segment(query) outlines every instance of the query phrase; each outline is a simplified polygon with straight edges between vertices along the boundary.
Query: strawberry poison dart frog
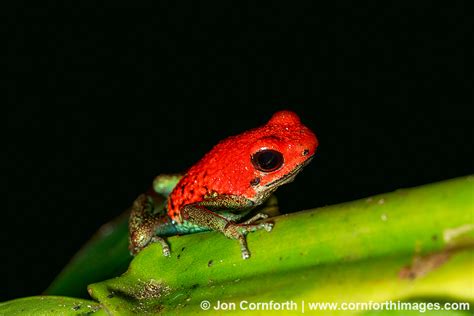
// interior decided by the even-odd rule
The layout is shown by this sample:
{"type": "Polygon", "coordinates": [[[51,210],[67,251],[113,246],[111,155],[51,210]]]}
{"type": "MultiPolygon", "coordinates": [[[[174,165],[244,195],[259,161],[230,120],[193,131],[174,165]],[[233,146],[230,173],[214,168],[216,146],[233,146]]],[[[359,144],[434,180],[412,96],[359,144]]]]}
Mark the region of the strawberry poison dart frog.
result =
{"type": "Polygon", "coordinates": [[[199,161],[182,175],[160,175],[155,178],[152,188],[145,194],[140,195],[133,204],[129,221],[130,251],[134,256],[150,243],[157,242],[161,244],[165,256],[170,256],[170,248],[164,238],[168,236],[214,230],[222,233],[229,238],[239,240],[242,257],[247,260],[250,256],[246,241],[246,234],[260,229],[271,230],[274,224],[270,222],[255,223],[257,220],[264,219],[268,216],[262,213],[253,214],[252,210],[266,201],[279,186],[291,181],[311,160],[319,143],[314,133],[300,122],[299,116],[290,111],[281,111],[274,114],[266,124],[221,141],[199,161]]]}

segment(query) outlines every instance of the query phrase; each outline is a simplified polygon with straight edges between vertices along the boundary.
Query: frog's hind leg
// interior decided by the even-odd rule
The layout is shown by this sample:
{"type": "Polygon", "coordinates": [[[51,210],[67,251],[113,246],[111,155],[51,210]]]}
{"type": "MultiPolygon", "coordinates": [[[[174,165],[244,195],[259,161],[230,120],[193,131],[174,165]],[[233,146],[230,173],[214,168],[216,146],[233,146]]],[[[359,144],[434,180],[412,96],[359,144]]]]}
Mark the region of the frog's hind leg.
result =
{"type": "Polygon", "coordinates": [[[156,176],[153,181],[153,190],[164,197],[167,198],[181,178],[182,178],[182,174],[161,174],[157,176],[156,176]]]}
{"type": "Polygon", "coordinates": [[[175,228],[171,221],[167,215],[165,209],[157,212],[156,205],[160,205],[159,197],[155,197],[151,195],[141,194],[134,202],[131,209],[131,213],[129,221],[129,249],[131,254],[135,255],[150,243],[158,242],[162,247],[164,256],[170,256],[170,248],[163,236],[174,234],[175,228]]]}

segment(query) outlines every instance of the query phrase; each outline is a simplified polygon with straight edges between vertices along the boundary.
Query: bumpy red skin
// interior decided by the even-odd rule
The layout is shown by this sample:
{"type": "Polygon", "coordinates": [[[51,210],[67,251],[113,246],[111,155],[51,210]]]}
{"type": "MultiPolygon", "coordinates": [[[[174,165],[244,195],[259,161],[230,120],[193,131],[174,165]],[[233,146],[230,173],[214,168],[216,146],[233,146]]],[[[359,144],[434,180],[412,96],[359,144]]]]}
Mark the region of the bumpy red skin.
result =
{"type": "Polygon", "coordinates": [[[181,222],[181,210],[183,206],[201,201],[207,196],[214,194],[227,194],[244,197],[259,205],[268,196],[265,185],[278,180],[296,170],[306,162],[314,154],[318,144],[317,138],[313,132],[301,123],[299,117],[291,111],[281,111],[274,114],[270,120],[265,125],[245,132],[239,135],[230,137],[220,142],[197,163],[189,169],[170,194],[167,207],[169,216],[177,223],[181,222]],[[251,162],[251,156],[262,149],[273,149],[283,153],[284,163],[278,170],[268,173],[257,170],[251,162]],[[257,185],[254,179],[260,180],[257,185]]]}

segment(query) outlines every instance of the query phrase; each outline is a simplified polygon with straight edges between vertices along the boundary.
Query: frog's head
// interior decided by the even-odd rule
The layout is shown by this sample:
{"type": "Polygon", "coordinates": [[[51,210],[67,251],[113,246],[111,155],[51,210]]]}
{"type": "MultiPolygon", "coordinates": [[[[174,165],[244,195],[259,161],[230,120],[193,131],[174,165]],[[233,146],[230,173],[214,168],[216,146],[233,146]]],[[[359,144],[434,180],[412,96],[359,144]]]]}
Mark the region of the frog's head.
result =
{"type": "MultiPolygon", "coordinates": [[[[247,131],[241,134],[229,137],[218,144],[195,165],[187,173],[190,182],[204,189],[203,194],[210,192],[243,196],[257,204],[262,203],[275,190],[281,185],[292,181],[298,172],[312,159],[318,144],[315,134],[308,128],[301,123],[299,117],[291,111],[281,111],[274,114],[265,125],[247,131]]],[[[193,189],[195,193],[199,189],[193,189]]]]}
{"type": "MultiPolygon", "coordinates": [[[[308,128],[302,124],[299,118],[294,112],[288,111],[281,111],[274,114],[267,124],[246,133],[252,134],[253,140],[248,148],[248,153],[249,165],[252,169],[250,174],[251,178],[249,182],[254,195],[248,197],[258,204],[262,202],[275,190],[281,185],[292,181],[295,177],[312,159],[318,145],[318,141],[314,133],[308,128]]],[[[250,189],[246,195],[252,195],[250,189]]]]}

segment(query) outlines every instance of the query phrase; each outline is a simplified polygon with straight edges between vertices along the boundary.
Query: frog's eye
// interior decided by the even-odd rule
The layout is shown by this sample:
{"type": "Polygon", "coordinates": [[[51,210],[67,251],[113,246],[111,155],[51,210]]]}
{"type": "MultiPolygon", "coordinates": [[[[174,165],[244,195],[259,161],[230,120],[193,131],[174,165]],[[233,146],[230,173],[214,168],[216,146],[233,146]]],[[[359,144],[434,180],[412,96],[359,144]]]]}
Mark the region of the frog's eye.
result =
{"type": "Polygon", "coordinates": [[[259,151],[252,155],[251,160],[253,164],[256,169],[265,172],[270,172],[274,171],[278,169],[282,166],[284,161],[283,156],[280,152],[273,150],[267,149],[259,151]]]}

